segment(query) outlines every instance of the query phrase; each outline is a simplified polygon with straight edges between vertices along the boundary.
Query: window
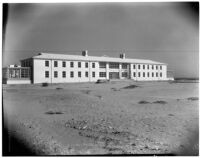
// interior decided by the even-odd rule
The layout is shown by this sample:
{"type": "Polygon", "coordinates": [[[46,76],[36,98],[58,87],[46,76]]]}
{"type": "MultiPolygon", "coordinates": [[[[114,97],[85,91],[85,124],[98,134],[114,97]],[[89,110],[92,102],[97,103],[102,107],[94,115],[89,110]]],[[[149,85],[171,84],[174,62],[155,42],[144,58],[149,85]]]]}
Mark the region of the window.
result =
{"type": "Polygon", "coordinates": [[[66,78],[66,72],[64,70],[62,73],[62,77],[65,78],[66,78]]]}
{"type": "Polygon", "coordinates": [[[152,65],[152,71],[154,69],[154,65],[152,65]]]}
{"type": "Polygon", "coordinates": [[[133,72],[133,76],[136,77],[136,72],[133,72]]]}
{"type": "Polygon", "coordinates": [[[158,73],[156,73],[156,77],[158,77],[158,73]]]}
{"type": "Polygon", "coordinates": [[[88,68],[88,63],[86,61],[85,66],[85,68],[88,68]]]}
{"type": "Polygon", "coordinates": [[[74,62],[70,62],[70,67],[74,67],[74,62]]]}
{"type": "Polygon", "coordinates": [[[21,69],[21,78],[29,78],[30,77],[29,73],[29,69],[21,69]]]}
{"type": "Polygon", "coordinates": [[[156,66],[156,70],[158,70],[158,66],[156,66]]]}
{"type": "Polygon", "coordinates": [[[140,72],[138,72],[138,77],[140,77],[140,72]]]}
{"type": "Polygon", "coordinates": [[[149,71],[147,74],[147,77],[149,77],[149,71]]]}
{"type": "Polygon", "coordinates": [[[88,77],[88,72],[86,70],[85,75],[85,77],[88,77]]]}
{"type": "Polygon", "coordinates": [[[160,73],[160,77],[162,77],[162,73],[160,73]]]}
{"type": "Polygon", "coordinates": [[[49,61],[45,61],[45,66],[48,67],[49,67],[49,61]]]}
{"type": "Polygon", "coordinates": [[[70,77],[73,78],[74,76],[74,72],[72,71],[70,71],[70,77]]]}
{"type": "Polygon", "coordinates": [[[154,77],[154,73],[152,71],[152,77],[154,77]]]}
{"type": "Polygon", "coordinates": [[[99,77],[106,77],[106,72],[99,72],[99,77]]]}
{"type": "Polygon", "coordinates": [[[143,65],[143,69],[145,69],[145,65],[143,65]]]}
{"type": "Polygon", "coordinates": [[[122,64],[122,69],[127,69],[127,64],[122,64]]]}
{"type": "Polygon", "coordinates": [[[57,78],[58,76],[58,72],[56,71],[54,71],[54,78],[57,78]]]}
{"type": "Polygon", "coordinates": [[[78,77],[81,77],[81,72],[79,70],[78,75],[78,77]]]}
{"type": "Polygon", "coordinates": [[[92,72],[92,77],[95,77],[95,72],[92,72]]]}
{"type": "Polygon", "coordinates": [[[162,66],[160,66],[160,70],[162,70],[162,66]]]}
{"type": "Polygon", "coordinates": [[[143,77],[145,77],[145,72],[143,72],[143,77]]]}
{"type": "Polygon", "coordinates": [[[133,69],[136,69],[136,65],[133,65],[133,69]]]}
{"type": "Polygon", "coordinates": [[[95,63],[92,63],[92,68],[95,68],[95,63]]]}
{"type": "Polygon", "coordinates": [[[147,69],[149,69],[149,65],[147,65],[147,69]]]}
{"type": "Polygon", "coordinates": [[[45,78],[49,78],[49,71],[45,71],[45,78]]]}
{"type": "Polygon", "coordinates": [[[114,69],[119,69],[119,63],[109,63],[109,68],[114,69]]]}
{"type": "Polygon", "coordinates": [[[54,61],[54,67],[58,67],[58,61],[54,61]]]}
{"type": "Polygon", "coordinates": [[[104,62],[100,62],[99,64],[99,68],[106,68],[106,63],[104,62]]]}
{"type": "Polygon", "coordinates": [[[81,68],[81,62],[78,62],[78,67],[81,68]]]}
{"type": "Polygon", "coordinates": [[[122,77],[128,77],[128,73],[126,72],[122,72],[122,77]]]}
{"type": "Polygon", "coordinates": [[[62,63],[62,67],[66,67],[66,62],[63,61],[62,63]]]}
{"type": "Polygon", "coordinates": [[[140,65],[138,65],[138,69],[140,69],[140,65]]]}

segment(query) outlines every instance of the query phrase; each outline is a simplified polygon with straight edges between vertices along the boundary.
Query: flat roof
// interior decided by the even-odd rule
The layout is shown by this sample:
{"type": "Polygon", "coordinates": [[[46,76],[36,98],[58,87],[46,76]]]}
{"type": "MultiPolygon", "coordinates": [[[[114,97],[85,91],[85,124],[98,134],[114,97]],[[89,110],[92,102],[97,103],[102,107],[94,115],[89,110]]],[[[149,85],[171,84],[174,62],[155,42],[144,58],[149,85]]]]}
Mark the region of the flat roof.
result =
{"type": "Polygon", "coordinates": [[[163,63],[155,61],[143,59],[135,59],[125,58],[125,59],[113,57],[101,56],[102,57],[93,56],[89,56],[75,55],[61,54],[45,53],[39,53],[41,54],[31,57],[34,59],[41,59],[52,60],[50,59],[59,60],[65,60],[82,61],[90,61],[107,62],[111,62],[128,63],[136,63],[149,64],[153,64],[168,65],[165,63],[163,63]]]}

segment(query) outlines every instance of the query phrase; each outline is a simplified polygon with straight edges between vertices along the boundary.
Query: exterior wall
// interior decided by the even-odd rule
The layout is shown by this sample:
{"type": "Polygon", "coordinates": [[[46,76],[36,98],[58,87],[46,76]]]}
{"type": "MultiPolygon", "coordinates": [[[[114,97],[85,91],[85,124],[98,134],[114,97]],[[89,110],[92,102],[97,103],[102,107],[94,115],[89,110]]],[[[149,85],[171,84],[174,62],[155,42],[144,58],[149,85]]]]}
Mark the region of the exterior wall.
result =
{"type": "Polygon", "coordinates": [[[34,66],[33,83],[45,83],[43,82],[51,83],[55,83],[74,82],[96,82],[99,78],[99,63],[97,62],[72,61],[56,60],[50,60],[34,59],[34,66]],[[49,76],[47,79],[45,76],[45,71],[47,71],[49,72],[49,76]],[[45,61],[49,61],[49,67],[46,67],[45,65],[45,61]],[[62,72],[64,71],[66,72],[66,76],[65,79],[62,75],[62,72]],[[57,78],[54,77],[54,73],[56,70],[58,74],[57,78]],[[54,67],[54,61],[57,61],[58,65],[57,67],[54,67]],[[74,63],[74,67],[70,67],[70,62],[72,62],[74,63]],[[63,67],[62,63],[63,61],[66,63],[66,67],[63,67]],[[70,72],[72,72],[74,73],[74,77],[72,77],[70,76],[70,72]],[[79,68],[78,66],[78,62],[81,62],[81,67],[79,68]],[[81,72],[81,77],[78,77],[78,72],[81,72]],[[87,62],[88,64],[88,68],[85,67],[85,63],[87,62]],[[88,73],[88,77],[85,76],[85,72],[87,71],[88,73]],[[95,68],[92,67],[92,63],[95,63],[95,68]],[[95,77],[93,77],[93,72],[95,73],[95,77]]]}
{"type": "Polygon", "coordinates": [[[6,84],[31,84],[31,80],[23,80],[19,79],[21,80],[8,80],[7,79],[6,84]]]}
{"type": "Polygon", "coordinates": [[[110,69],[109,67],[109,63],[106,63],[106,68],[99,68],[99,62],[75,61],[65,61],[66,63],[66,67],[63,67],[62,62],[65,60],[52,60],[34,59],[33,64],[34,69],[33,70],[33,83],[45,83],[43,82],[54,83],[75,82],[95,82],[99,79],[109,79],[109,72],[121,72],[119,75],[120,79],[127,79],[125,78],[132,79],[138,81],[150,81],[167,80],[167,66],[165,65],[153,65],[155,69],[152,69],[152,64],[149,64],[149,69],[147,69],[147,64],[133,64],[135,63],[128,64],[127,69],[122,69],[122,65],[120,62],[119,67],[119,69],[110,69]],[[106,77],[101,77],[99,76],[99,72],[104,72],[106,73],[106,77]],[[127,72],[129,76],[125,77],[122,77],[121,73],[123,72],[127,72]],[[49,76],[47,79],[45,76],[45,71],[49,71],[49,76]],[[66,72],[66,76],[65,78],[61,75],[64,70],[66,72]],[[45,65],[45,61],[49,61],[49,65],[47,68],[45,65]],[[58,75],[57,79],[54,76],[54,72],[57,71],[58,75]],[[54,61],[57,61],[58,65],[57,67],[54,67],[54,61]],[[70,67],[70,62],[74,62],[74,67],[70,67]],[[74,77],[70,77],[70,72],[74,72],[74,77]],[[88,68],[84,67],[86,62],[88,63],[88,68]],[[84,76],[86,71],[88,72],[88,77],[84,76]],[[80,62],[82,67],[78,67],[78,62],[80,62]],[[81,77],[78,77],[78,72],[81,72],[81,77]],[[92,67],[92,63],[95,63],[95,68],[92,67]],[[93,72],[95,73],[95,77],[93,77],[93,72]],[[145,69],[143,69],[143,65],[145,65],[145,69]],[[143,77],[143,73],[145,73],[145,77],[143,77]],[[140,65],[140,69],[139,70],[138,65],[140,65]],[[158,73],[158,77],[157,78],[156,73],[158,73]],[[133,65],[135,65],[135,70],[133,66],[133,65]],[[158,69],[156,69],[156,66],[158,66],[158,69]],[[160,69],[160,66],[162,66],[162,69],[160,69]],[[134,76],[134,73],[136,73],[136,76],[134,76]],[[140,73],[140,78],[138,74],[138,73],[140,73]],[[147,75],[149,72],[149,78],[147,75]],[[154,76],[152,76],[152,73],[154,73],[154,76]],[[160,76],[160,73],[162,73],[162,76],[160,76]]]}

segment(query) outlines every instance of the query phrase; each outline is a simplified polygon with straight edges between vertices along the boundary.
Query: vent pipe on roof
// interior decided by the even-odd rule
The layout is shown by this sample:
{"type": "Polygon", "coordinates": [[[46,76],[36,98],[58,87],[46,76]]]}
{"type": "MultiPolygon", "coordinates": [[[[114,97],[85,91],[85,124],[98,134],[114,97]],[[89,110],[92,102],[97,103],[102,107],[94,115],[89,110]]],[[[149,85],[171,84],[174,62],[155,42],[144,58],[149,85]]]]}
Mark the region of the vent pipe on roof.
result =
{"type": "Polygon", "coordinates": [[[82,56],[83,56],[87,57],[88,55],[88,50],[84,50],[83,52],[82,50],[82,56]]]}
{"type": "Polygon", "coordinates": [[[120,58],[123,59],[125,59],[125,53],[121,54],[120,53],[120,58]]]}

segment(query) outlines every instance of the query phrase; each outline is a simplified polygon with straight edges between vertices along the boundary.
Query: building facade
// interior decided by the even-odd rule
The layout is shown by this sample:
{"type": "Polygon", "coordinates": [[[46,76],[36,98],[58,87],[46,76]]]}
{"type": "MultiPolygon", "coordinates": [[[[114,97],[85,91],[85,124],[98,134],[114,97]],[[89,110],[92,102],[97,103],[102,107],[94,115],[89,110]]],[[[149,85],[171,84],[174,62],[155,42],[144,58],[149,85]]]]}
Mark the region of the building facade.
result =
{"type": "Polygon", "coordinates": [[[119,58],[108,57],[104,56],[100,57],[92,56],[88,56],[88,51],[83,51],[81,55],[71,55],[59,54],[41,53],[36,56],[27,59],[21,60],[21,67],[30,67],[30,77],[31,83],[54,83],[77,82],[95,82],[100,79],[104,80],[121,79],[131,79],[137,81],[161,81],[168,80],[167,75],[167,64],[153,61],[152,60],[132,59],[126,59],[124,54],[120,54],[119,58]]]}
{"type": "Polygon", "coordinates": [[[41,83],[45,82],[50,83],[76,82],[94,82],[100,79],[132,79],[137,81],[162,80],[167,80],[167,64],[153,61],[149,60],[131,59],[126,59],[124,54],[120,54],[120,58],[103,57],[99,57],[89,56],[87,51],[83,51],[82,56],[72,55],[40,53],[40,54],[29,59],[21,60],[21,67],[31,67],[32,73],[33,74],[32,78],[32,83],[41,83]]]}

